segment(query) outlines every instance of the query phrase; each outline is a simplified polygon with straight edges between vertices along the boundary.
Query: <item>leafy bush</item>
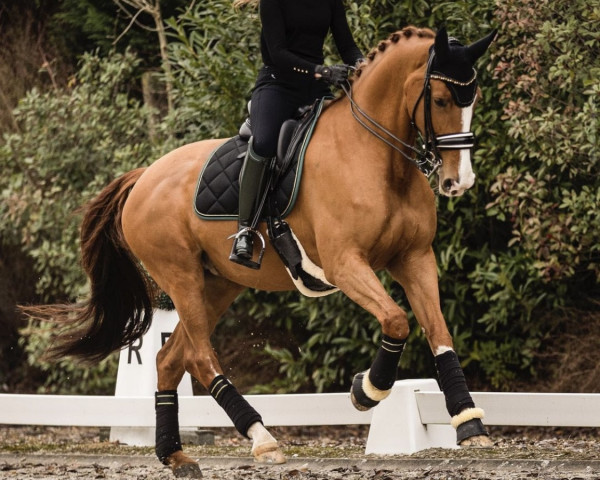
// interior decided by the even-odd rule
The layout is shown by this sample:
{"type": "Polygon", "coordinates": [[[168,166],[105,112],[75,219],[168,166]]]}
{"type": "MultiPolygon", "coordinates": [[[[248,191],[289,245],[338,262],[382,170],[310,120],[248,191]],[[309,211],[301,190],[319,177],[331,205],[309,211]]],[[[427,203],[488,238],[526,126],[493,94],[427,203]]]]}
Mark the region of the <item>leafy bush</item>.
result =
{"type": "MultiPolygon", "coordinates": [[[[443,312],[468,376],[482,385],[509,389],[523,379],[534,379],[543,358],[550,358],[543,346],[556,344],[556,336],[573,329],[563,312],[576,311],[587,319],[597,307],[599,231],[597,225],[600,186],[597,174],[599,49],[597,5],[581,0],[565,3],[535,0],[431,2],[427,0],[346,2],[351,27],[363,52],[405,24],[436,27],[446,24],[451,34],[468,43],[499,27],[499,38],[477,68],[483,94],[472,127],[479,140],[474,156],[477,184],[461,199],[438,198],[438,233],[434,245],[437,254],[443,312]]],[[[195,3],[170,23],[170,53],[175,75],[176,111],[157,128],[177,134],[152,147],[146,135],[146,110],[128,94],[137,63],[130,54],[104,59],[87,54],[71,91],[52,96],[31,91],[14,114],[22,133],[5,136],[0,155],[4,175],[0,180],[0,238],[14,245],[21,244],[34,260],[40,279],[37,289],[44,298],[75,298],[86,288],[77,263],[77,219],[71,212],[118,174],[148,162],[156,153],[193,140],[234,135],[245,114],[245,106],[259,66],[259,22],[255,11],[233,12],[230,0],[195,3]]],[[[353,374],[368,367],[379,344],[380,329],[377,321],[341,294],[317,300],[301,297],[298,293],[278,294],[248,291],[234,305],[225,319],[225,325],[250,314],[259,322],[268,322],[291,340],[284,346],[272,343],[266,351],[279,362],[282,379],[256,390],[301,391],[347,390],[353,374]]],[[[435,376],[432,355],[422,332],[410,314],[411,336],[401,362],[402,376],[435,376]]],[[[410,311],[403,293],[384,273],[379,276],[399,304],[410,311]]],[[[330,43],[326,49],[328,64],[340,61],[330,43]]],[[[43,342],[34,341],[27,348],[33,360],[43,342]]],[[[30,337],[38,326],[32,325],[26,332],[30,337]]]]}
{"type": "Polygon", "coordinates": [[[85,283],[78,261],[78,231],[79,219],[75,212],[89,199],[119,174],[148,163],[152,158],[152,149],[148,141],[146,121],[149,112],[129,95],[138,61],[131,53],[104,59],[91,55],[84,55],[79,73],[70,92],[39,93],[35,88],[21,101],[14,114],[21,133],[5,135],[0,150],[0,162],[3,167],[0,189],[2,201],[0,205],[0,230],[5,241],[11,241],[23,247],[34,260],[39,279],[36,289],[45,301],[55,298],[74,298],[81,293],[85,283]]]}
{"type": "MultiPolygon", "coordinates": [[[[76,210],[119,174],[148,163],[152,158],[152,148],[147,139],[147,110],[129,96],[139,62],[131,53],[103,59],[91,54],[83,56],[80,70],[70,91],[42,93],[34,89],[21,102],[14,114],[21,133],[5,135],[0,150],[0,161],[3,173],[0,183],[0,229],[2,242],[20,246],[32,260],[38,279],[36,287],[40,298],[45,301],[65,300],[73,301],[86,290],[85,278],[79,264],[78,217],[76,210]]],[[[116,379],[107,372],[115,372],[114,358],[93,369],[82,369],[70,360],[65,360],[53,367],[40,360],[52,327],[48,325],[31,324],[21,332],[30,364],[38,367],[48,375],[43,389],[67,391],[105,391],[116,379]]]]}
{"type": "Polygon", "coordinates": [[[83,367],[70,358],[64,358],[58,361],[50,362],[44,359],[44,354],[50,346],[56,327],[50,323],[41,323],[30,320],[25,328],[20,330],[21,336],[19,342],[26,355],[26,360],[29,366],[33,367],[39,372],[40,384],[37,389],[37,393],[52,394],[81,394],[110,395],[114,394],[118,363],[118,354],[113,354],[92,367],[83,367]]]}
{"type": "Polygon", "coordinates": [[[600,161],[597,149],[600,132],[598,109],[600,65],[600,43],[597,32],[597,24],[600,14],[594,2],[578,1],[558,4],[540,0],[536,6],[517,1],[502,3],[497,15],[506,27],[508,41],[501,43],[496,55],[498,62],[496,73],[502,92],[505,119],[508,125],[508,133],[515,148],[513,156],[514,161],[492,186],[496,198],[490,207],[490,214],[509,220],[512,225],[510,245],[515,245],[532,258],[532,274],[548,282],[558,280],[557,285],[576,276],[594,282],[600,280],[600,229],[592,227],[599,214],[600,183],[596,174],[600,161]]]}
{"type": "Polygon", "coordinates": [[[479,320],[488,338],[478,340],[473,354],[495,386],[505,387],[520,373],[535,374],[536,364],[551,331],[560,331],[558,324],[565,322],[560,306],[569,309],[596,310],[593,299],[598,297],[599,266],[598,261],[599,229],[593,226],[599,214],[599,179],[592,173],[598,164],[597,144],[600,127],[597,108],[600,40],[597,34],[598,9],[583,1],[557,4],[543,0],[532,2],[516,1],[498,3],[496,16],[502,27],[493,56],[496,65],[494,75],[499,90],[506,144],[501,163],[502,169],[496,173],[489,191],[493,196],[487,207],[488,218],[505,224],[503,235],[507,243],[483,258],[469,277],[476,287],[475,296],[478,303],[488,307],[479,320]]]}
{"type": "Polygon", "coordinates": [[[233,11],[232,2],[228,0],[218,0],[209,2],[198,2],[176,19],[167,20],[170,36],[169,53],[173,68],[176,111],[167,121],[180,138],[187,142],[210,138],[228,137],[236,133],[246,114],[246,105],[259,65],[259,19],[256,11],[250,10],[239,12],[233,11]]]}
{"type": "MultiPolygon", "coordinates": [[[[246,106],[261,63],[259,38],[260,22],[257,11],[250,8],[234,11],[231,0],[215,0],[195,4],[179,16],[167,21],[170,31],[169,54],[173,67],[177,108],[170,120],[173,129],[186,141],[235,135],[246,114],[246,106]]],[[[401,2],[368,0],[363,2],[347,1],[347,18],[358,45],[365,54],[390,33],[410,23],[422,26],[433,26],[448,23],[455,35],[466,34],[472,39],[479,38],[480,31],[490,31],[489,23],[485,19],[491,10],[490,4],[478,2],[448,2],[434,8],[432,3],[422,0],[408,4],[401,2]],[[466,23],[460,18],[466,14],[473,23],[466,23]]],[[[326,63],[339,63],[340,59],[330,37],[326,45],[326,63]]]]}

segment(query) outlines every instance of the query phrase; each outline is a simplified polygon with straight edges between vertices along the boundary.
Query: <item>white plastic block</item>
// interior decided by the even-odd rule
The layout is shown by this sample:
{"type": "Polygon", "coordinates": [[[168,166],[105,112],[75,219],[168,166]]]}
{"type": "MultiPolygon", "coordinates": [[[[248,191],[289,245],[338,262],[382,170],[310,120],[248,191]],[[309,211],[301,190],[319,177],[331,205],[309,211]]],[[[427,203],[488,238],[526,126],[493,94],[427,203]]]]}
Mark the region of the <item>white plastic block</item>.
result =
{"type": "Polygon", "coordinates": [[[456,444],[456,430],[450,425],[429,424],[425,426],[422,422],[414,392],[423,391],[440,391],[439,386],[434,379],[398,380],[392,388],[391,395],[374,408],[366,448],[366,454],[392,455],[397,454],[409,454],[429,448],[458,448],[456,444]]]}

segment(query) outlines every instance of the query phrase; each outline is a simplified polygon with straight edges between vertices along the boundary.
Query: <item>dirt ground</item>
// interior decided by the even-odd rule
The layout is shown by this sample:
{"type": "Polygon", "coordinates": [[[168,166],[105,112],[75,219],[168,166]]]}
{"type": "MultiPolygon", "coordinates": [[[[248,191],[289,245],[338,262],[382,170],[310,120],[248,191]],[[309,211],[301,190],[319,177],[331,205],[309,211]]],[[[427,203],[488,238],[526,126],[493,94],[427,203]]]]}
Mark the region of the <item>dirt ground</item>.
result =
{"type": "MultiPolygon", "coordinates": [[[[231,429],[213,429],[214,445],[185,445],[185,451],[199,461],[205,479],[226,480],[248,479],[265,480],[391,480],[401,479],[450,480],[498,479],[517,480],[541,479],[548,480],[600,480],[600,429],[489,429],[495,444],[491,449],[427,450],[411,455],[379,456],[363,454],[368,432],[366,426],[354,427],[316,427],[276,428],[270,429],[279,440],[289,462],[283,465],[267,466],[254,464],[250,455],[250,442],[242,438],[231,429]]],[[[108,442],[108,429],[89,428],[12,427],[0,426],[0,479],[102,479],[171,480],[175,477],[155,459],[152,448],[136,448],[108,442]]]]}

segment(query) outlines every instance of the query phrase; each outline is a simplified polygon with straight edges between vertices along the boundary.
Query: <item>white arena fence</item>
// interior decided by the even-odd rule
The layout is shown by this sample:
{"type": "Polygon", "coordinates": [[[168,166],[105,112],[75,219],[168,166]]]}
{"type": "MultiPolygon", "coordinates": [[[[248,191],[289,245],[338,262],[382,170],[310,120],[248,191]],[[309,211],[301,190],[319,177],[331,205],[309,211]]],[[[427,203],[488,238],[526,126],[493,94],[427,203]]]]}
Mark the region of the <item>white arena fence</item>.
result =
{"type": "MultiPolygon", "coordinates": [[[[348,393],[266,395],[247,395],[247,399],[262,415],[266,426],[288,426],[341,425],[370,424],[366,453],[383,454],[406,454],[429,448],[455,448],[456,438],[454,429],[450,425],[443,395],[434,379],[399,380],[394,386],[392,394],[378,406],[368,412],[359,412],[352,406],[348,393]]],[[[154,400],[152,396],[132,397],[33,395],[1,394],[0,399],[0,424],[25,425],[134,427],[154,428],[154,400]]],[[[582,427],[600,427],[600,394],[565,394],[473,392],[475,403],[486,411],[485,425],[499,425],[582,427]]],[[[210,396],[180,396],[180,427],[231,427],[232,423],[223,411],[210,396]]]]}
{"type": "MultiPolygon", "coordinates": [[[[359,412],[351,405],[350,393],[264,395],[248,395],[244,397],[261,413],[265,426],[366,425],[370,425],[365,454],[408,454],[429,448],[456,448],[456,435],[445,407],[445,400],[436,380],[432,379],[398,380],[393,387],[391,395],[371,411],[359,412]]],[[[121,352],[116,391],[115,396],[84,396],[0,394],[0,425],[94,426],[99,427],[111,427],[111,439],[134,445],[153,445],[155,420],[154,407],[154,392],[156,381],[154,362],[155,353],[171,332],[178,320],[175,312],[160,312],[153,326],[139,344],[121,352]]],[[[600,427],[600,394],[471,392],[476,405],[485,409],[485,425],[564,427],[600,427]]],[[[210,396],[191,396],[191,380],[186,376],[179,388],[179,422],[182,429],[190,428],[233,427],[232,423],[224,412],[210,396]]]]}

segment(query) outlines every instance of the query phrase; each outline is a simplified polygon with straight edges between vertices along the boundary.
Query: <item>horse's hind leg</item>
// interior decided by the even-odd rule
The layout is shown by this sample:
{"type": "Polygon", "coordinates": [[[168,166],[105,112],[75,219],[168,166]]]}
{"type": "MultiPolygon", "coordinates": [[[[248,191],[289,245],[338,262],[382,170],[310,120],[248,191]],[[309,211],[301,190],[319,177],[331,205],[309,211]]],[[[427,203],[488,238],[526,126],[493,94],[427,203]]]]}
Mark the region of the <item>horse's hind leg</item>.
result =
{"type": "MultiPolygon", "coordinates": [[[[159,353],[157,357],[158,383],[159,394],[173,394],[186,369],[207,388],[232,419],[239,432],[253,440],[252,451],[257,462],[281,463],[285,461],[276,441],[263,426],[260,416],[243,398],[225,377],[210,343],[210,336],[218,320],[242,289],[239,285],[234,284],[222,278],[205,273],[201,282],[184,284],[182,293],[176,288],[171,289],[171,296],[178,310],[181,320],[172,336],[159,353]],[[198,295],[190,295],[189,285],[203,285],[198,295]]],[[[163,463],[169,464],[177,476],[178,472],[187,475],[200,471],[195,462],[183,454],[179,438],[176,411],[176,406],[171,406],[171,415],[161,413],[163,421],[161,425],[163,434],[160,452],[157,448],[157,454],[163,463]]],[[[157,409],[157,436],[159,429],[159,414],[157,409]]]]}
{"type": "Polygon", "coordinates": [[[170,466],[176,477],[197,478],[202,478],[201,470],[196,462],[183,453],[179,432],[177,388],[185,372],[183,361],[183,353],[185,349],[186,337],[182,326],[179,322],[174,331],[157,355],[157,371],[158,377],[157,390],[155,398],[156,420],[156,440],[155,447],[156,455],[163,464],[170,466]]]}
{"type": "Polygon", "coordinates": [[[425,253],[407,258],[390,270],[395,279],[402,285],[417,319],[425,333],[435,358],[441,388],[445,396],[447,409],[452,419],[452,425],[457,429],[457,443],[463,446],[490,446],[491,442],[481,420],[483,416],[483,410],[476,408],[468,389],[462,368],[453,347],[452,339],[441,311],[438,289],[437,269],[433,250],[425,253]]]}

